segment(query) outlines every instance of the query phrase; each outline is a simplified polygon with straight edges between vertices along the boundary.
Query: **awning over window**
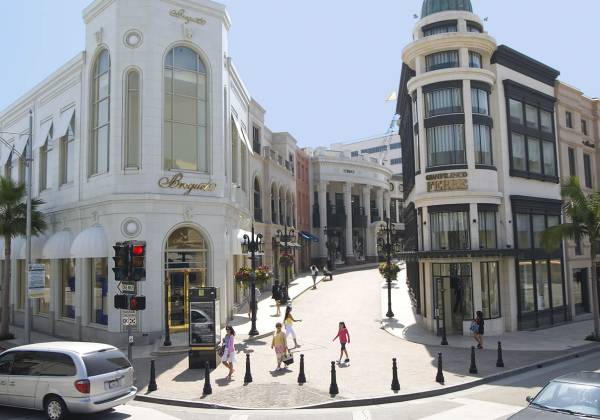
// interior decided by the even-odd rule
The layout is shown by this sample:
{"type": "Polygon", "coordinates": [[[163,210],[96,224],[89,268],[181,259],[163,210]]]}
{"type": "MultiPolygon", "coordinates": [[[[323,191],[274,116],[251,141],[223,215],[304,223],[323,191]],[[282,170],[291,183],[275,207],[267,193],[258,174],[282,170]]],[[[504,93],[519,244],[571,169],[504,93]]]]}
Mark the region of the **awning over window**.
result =
{"type": "Polygon", "coordinates": [[[75,111],[75,107],[71,107],[60,115],[59,119],[57,123],[54,128],[53,137],[54,141],[66,135],[70,123],[73,117],[75,111]]]}
{"type": "Polygon", "coordinates": [[[109,256],[109,249],[107,237],[104,229],[101,225],[97,225],[84,230],[78,234],[72,244],[70,251],[72,258],[101,258],[109,256]]]}
{"type": "MultiPolygon", "coordinates": [[[[48,238],[44,235],[40,236],[31,236],[31,260],[38,259],[42,259],[42,250],[48,238]]],[[[18,259],[26,259],[26,241],[23,237],[23,243],[21,247],[18,259]]]]}
{"type": "Polygon", "coordinates": [[[71,258],[71,248],[73,241],[73,237],[70,231],[66,230],[63,230],[52,235],[45,244],[42,251],[42,259],[67,259],[71,258]]]}
{"type": "Polygon", "coordinates": [[[4,148],[0,148],[0,167],[4,167],[4,166],[8,160],[9,157],[12,150],[7,147],[2,147],[4,148]]]}
{"type": "Polygon", "coordinates": [[[309,232],[305,231],[300,231],[300,236],[306,240],[312,241],[315,242],[319,242],[319,238],[315,236],[309,232]]]}
{"type": "Polygon", "coordinates": [[[12,158],[13,162],[14,160],[18,160],[21,155],[24,155],[25,151],[25,149],[29,136],[29,134],[22,134],[15,140],[14,147],[16,153],[13,154],[12,158]]]}
{"type": "MultiPolygon", "coordinates": [[[[20,256],[20,252],[21,248],[24,243],[25,239],[24,238],[19,236],[20,237],[16,237],[11,240],[11,258],[17,258],[20,256]]],[[[5,246],[4,239],[3,237],[0,241],[0,259],[4,260],[4,252],[5,246]]]]}
{"type": "Polygon", "coordinates": [[[235,118],[231,118],[234,122],[235,128],[237,130],[238,136],[241,140],[244,144],[245,143],[250,153],[253,154],[253,151],[252,146],[249,141],[245,133],[241,128],[238,122],[235,118]]]}
{"type": "MultiPolygon", "coordinates": [[[[294,248],[300,248],[301,246],[301,245],[295,242],[288,242],[287,245],[287,247],[294,248]]],[[[284,242],[280,242],[280,246],[283,248],[285,248],[285,244],[284,242]]]]}
{"type": "Polygon", "coordinates": [[[53,121],[50,119],[41,125],[40,129],[39,129],[34,137],[33,147],[33,151],[43,146],[50,131],[51,126],[52,128],[53,121]]]}

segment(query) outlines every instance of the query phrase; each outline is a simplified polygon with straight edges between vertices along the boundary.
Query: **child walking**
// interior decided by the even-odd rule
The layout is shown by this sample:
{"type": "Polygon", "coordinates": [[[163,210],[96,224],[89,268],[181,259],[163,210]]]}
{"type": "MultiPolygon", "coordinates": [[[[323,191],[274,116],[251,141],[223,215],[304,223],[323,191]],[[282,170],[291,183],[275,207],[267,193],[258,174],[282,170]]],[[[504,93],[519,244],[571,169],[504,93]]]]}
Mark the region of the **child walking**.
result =
{"type": "Polygon", "coordinates": [[[299,347],[295,331],[293,325],[294,322],[299,322],[303,321],[299,319],[297,320],[291,315],[292,307],[288,305],[285,312],[283,323],[285,327],[285,333],[286,339],[290,335],[292,335],[295,347],[299,347]]]}
{"type": "Polygon", "coordinates": [[[344,361],[346,363],[350,362],[349,356],[345,345],[350,343],[350,336],[347,328],[346,327],[345,322],[339,322],[339,327],[337,335],[334,337],[333,341],[339,338],[341,346],[340,353],[340,357],[338,363],[341,363],[342,357],[345,354],[346,357],[344,361]]]}

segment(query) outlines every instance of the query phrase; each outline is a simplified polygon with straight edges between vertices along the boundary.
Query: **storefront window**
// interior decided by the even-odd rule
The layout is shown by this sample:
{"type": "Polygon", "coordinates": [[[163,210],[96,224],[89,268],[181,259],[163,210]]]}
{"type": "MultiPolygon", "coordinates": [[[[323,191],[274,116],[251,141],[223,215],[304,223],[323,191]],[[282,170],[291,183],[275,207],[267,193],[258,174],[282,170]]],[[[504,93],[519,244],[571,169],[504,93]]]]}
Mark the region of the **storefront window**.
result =
{"type": "MultiPolygon", "coordinates": [[[[473,300],[472,296],[473,292],[472,282],[471,263],[434,264],[432,266],[432,271],[434,279],[440,280],[449,279],[449,290],[446,289],[446,293],[450,292],[450,297],[452,320],[453,325],[459,325],[465,320],[472,320],[474,315],[473,306],[473,300]]],[[[463,329],[461,324],[458,329],[463,329]]]]}
{"type": "Polygon", "coordinates": [[[564,286],[563,282],[561,264],[561,260],[555,259],[550,261],[550,273],[551,277],[552,297],[552,304],[553,308],[564,306],[564,286]]]}
{"type": "Polygon", "coordinates": [[[519,274],[520,296],[520,305],[521,313],[532,312],[535,310],[534,299],[533,270],[532,261],[519,261],[519,274]]]}
{"type": "Polygon", "coordinates": [[[542,310],[550,308],[549,294],[548,279],[548,264],[546,260],[539,260],[535,262],[535,266],[537,297],[537,309],[542,310]]]}
{"type": "Polygon", "coordinates": [[[37,263],[44,265],[45,275],[45,291],[44,296],[38,299],[35,299],[34,308],[34,313],[42,314],[47,315],[49,312],[49,308],[51,296],[51,267],[50,260],[41,260],[37,263]]]}
{"type": "Polygon", "coordinates": [[[489,319],[501,317],[500,304],[500,294],[498,262],[481,262],[481,281],[482,303],[482,311],[484,315],[484,318],[489,319]]]}
{"type": "Polygon", "coordinates": [[[460,211],[456,212],[430,212],[432,247],[433,250],[453,250],[470,249],[469,223],[469,215],[468,211],[460,211]]]}
{"type": "Polygon", "coordinates": [[[75,318],[75,289],[76,285],[75,278],[75,259],[64,259],[60,261],[61,285],[61,317],[73,319],[75,318]]]}
{"type": "Polygon", "coordinates": [[[107,284],[108,273],[107,258],[93,258],[91,261],[91,280],[90,319],[92,323],[104,325],[108,325],[108,302],[107,298],[108,290],[108,282],[107,284]]]}

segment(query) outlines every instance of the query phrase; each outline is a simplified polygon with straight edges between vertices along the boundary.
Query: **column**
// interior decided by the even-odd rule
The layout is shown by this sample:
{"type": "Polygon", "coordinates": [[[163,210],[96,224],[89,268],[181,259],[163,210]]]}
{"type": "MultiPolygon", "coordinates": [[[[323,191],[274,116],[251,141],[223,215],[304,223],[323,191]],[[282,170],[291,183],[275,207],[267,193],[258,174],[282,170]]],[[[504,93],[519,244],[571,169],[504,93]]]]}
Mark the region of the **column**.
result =
{"type": "Polygon", "coordinates": [[[391,220],[390,207],[390,192],[386,190],[383,194],[383,208],[385,212],[385,213],[392,223],[396,221],[395,220],[391,220]]]}
{"type": "MultiPolygon", "coordinates": [[[[473,126],[472,104],[471,93],[471,80],[463,80],[463,99],[465,120],[464,129],[464,135],[466,159],[467,164],[469,169],[475,169],[475,150],[473,126]]],[[[468,58],[468,51],[467,53],[467,60],[468,58]]]]}
{"type": "Polygon", "coordinates": [[[326,246],[327,238],[325,232],[325,228],[327,224],[327,205],[326,201],[327,183],[325,182],[320,182],[318,185],[318,203],[319,207],[320,227],[320,232],[319,255],[323,261],[327,261],[327,250],[326,246]]]}
{"type": "Polygon", "coordinates": [[[380,222],[381,221],[383,221],[383,210],[384,206],[383,199],[383,189],[379,187],[376,191],[376,204],[380,222]]]}
{"type": "Polygon", "coordinates": [[[367,227],[369,226],[371,222],[370,205],[370,188],[368,185],[364,185],[362,189],[362,206],[364,210],[365,214],[367,218],[367,227]]]}
{"type": "Polygon", "coordinates": [[[469,211],[470,241],[470,247],[473,251],[479,249],[479,234],[478,207],[476,203],[469,203],[469,211]]]}
{"type": "Polygon", "coordinates": [[[353,248],[353,236],[352,213],[351,198],[352,184],[347,182],[343,185],[344,199],[344,203],[346,218],[345,246],[346,250],[346,265],[351,265],[355,264],[355,258],[353,248]]]}

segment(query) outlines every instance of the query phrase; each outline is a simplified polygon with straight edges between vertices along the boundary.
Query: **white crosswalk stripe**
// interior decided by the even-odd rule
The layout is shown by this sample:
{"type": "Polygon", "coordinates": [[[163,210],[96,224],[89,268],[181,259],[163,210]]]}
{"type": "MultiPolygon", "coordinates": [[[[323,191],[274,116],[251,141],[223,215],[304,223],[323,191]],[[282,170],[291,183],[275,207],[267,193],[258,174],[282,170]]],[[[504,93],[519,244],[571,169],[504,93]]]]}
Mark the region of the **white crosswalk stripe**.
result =
{"type": "Polygon", "coordinates": [[[232,415],[230,418],[230,420],[248,420],[248,415],[232,415]]]}
{"type": "Polygon", "coordinates": [[[484,419],[489,419],[489,413],[494,413],[494,418],[503,418],[523,408],[522,407],[473,399],[463,398],[455,398],[450,401],[461,404],[461,406],[420,419],[423,420],[446,420],[467,419],[471,420],[484,419]]]}
{"type": "Polygon", "coordinates": [[[360,411],[355,411],[351,414],[353,415],[353,420],[371,420],[372,418],[370,412],[367,410],[362,410],[360,411]]]}

